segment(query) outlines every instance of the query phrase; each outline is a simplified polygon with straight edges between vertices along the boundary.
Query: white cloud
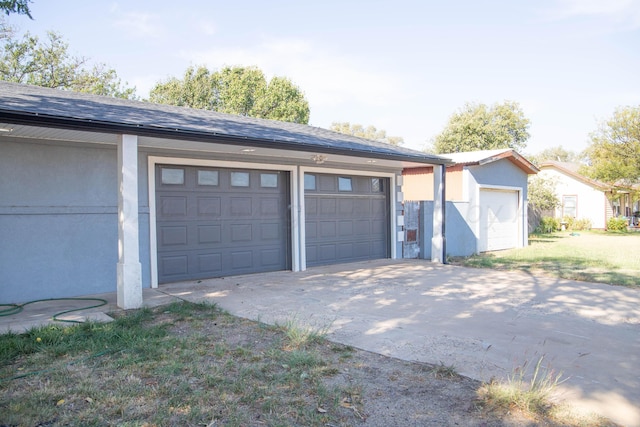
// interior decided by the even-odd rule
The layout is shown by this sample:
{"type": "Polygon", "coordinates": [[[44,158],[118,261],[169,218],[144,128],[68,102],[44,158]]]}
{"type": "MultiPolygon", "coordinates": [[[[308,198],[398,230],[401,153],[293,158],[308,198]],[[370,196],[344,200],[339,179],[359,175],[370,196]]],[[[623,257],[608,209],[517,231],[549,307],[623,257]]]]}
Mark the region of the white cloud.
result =
{"type": "Polygon", "coordinates": [[[601,18],[612,21],[612,23],[630,25],[632,29],[640,27],[640,1],[636,0],[558,0],[558,7],[555,12],[561,18],[573,16],[588,16],[601,18]]]}
{"type": "Polygon", "coordinates": [[[112,24],[116,27],[127,32],[136,37],[158,37],[164,34],[164,27],[162,24],[160,16],[151,13],[131,11],[123,11],[117,3],[111,5],[110,13],[116,16],[112,24]]]}

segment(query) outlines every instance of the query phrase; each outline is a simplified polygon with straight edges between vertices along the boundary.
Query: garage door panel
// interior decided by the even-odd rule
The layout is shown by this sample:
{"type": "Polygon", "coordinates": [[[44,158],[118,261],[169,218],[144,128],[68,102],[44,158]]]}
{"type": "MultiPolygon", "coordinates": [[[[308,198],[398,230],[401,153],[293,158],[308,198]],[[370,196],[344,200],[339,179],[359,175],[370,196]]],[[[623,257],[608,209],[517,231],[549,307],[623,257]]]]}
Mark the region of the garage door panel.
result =
{"type": "Polygon", "coordinates": [[[164,276],[178,276],[186,274],[188,271],[188,255],[179,255],[177,256],[163,256],[160,263],[161,271],[164,276]]]}
{"type": "Polygon", "coordinates": [[[221,206],[222,202],[220,197],[197,197],[197,212],[199,217],[220,217],[222,212],[221,206]]]}
{"type": "Polygon", "coordinates": [[[203,273],[217,273],[222,271],[222,255],[219,253],[207,253],[203,254],[200,254],[196,256],[198,264],[198,270],[203,273]]]}
{"type": "Polygon", "coordinates": [[[338,202],[339,207],[338,211],[338,215],[342,216],[343,215],[352,215],[354,212],[354,201],[351,199],[340,199],[338,202]]]}
{"type": "Polygon", "coordinates": [[[386,200],[382,199],[373,199],[371,202],[372,209],[372,213],[374,216],[378,216],[383,215],[385,211],[386,213],[387,207],[386,200]]]}
{"type": "Polygon", "coordinates": [[[332,238],[336,237],[336,223],[333,221],[321,221],[320,224],[320,232],[318,237],[321,239],[332,238]]]}
{"type": "Polygon", "coordinates": [[[240,216],[251,216],[253,212],[252,211],[252,199],[248,197],[230,197],[230,211],[231,215],[240,216]]]}
{"type": "Polygon", "coordinates": [[[372,241],[369,247],[371,255],[374,258],[384,258],[386,255],[386,251],[384,250],[385,244],[385,242],[381,240],[377,241],[372,241]]]}
{"type": "Polygon", "coordinates": [[[358,220],[354,221],[354,230],[356,235],[366,235],[370,234],[370,222],[367,220],[358,220]]]}
{"type": "Polygon", "coordinates": [[[261,261],[261,265],[265,266],[278,265],[281,263],[282,254],[276,250],[269,249],[260,251],[261,261]]]}
{"type": "Polygon", "coordinates": [[[236,170],[216,168],[184,167],[184,185],[163,185],[161,181],[161,164],[156,167],[156,217],[158,250],[158,278],[160,283],[175,281],[288,269],[291,263],[290,246],[289,179],[287,173],[270,171],[236,170]],[[238,185],[250,184],[247,186],[232,186],[231,173],[237,174],[234,182],[238,185]]]}
{"type": "Polygon", "coordinates": [[[317,204],[318,200],[314,198],[312,199],[306,198],[304,204],[305,202],[305,214],[307,218],[314,217],[317,215],[317,204]]]}
{"type": "Polygon", "coordinates": [[[320,210],[319,214],[323,216],[323,217],[327,215],[335,215],[337,212],[336,208],[337,204],[337,200],[334,198],[323,198],[319,200],[320,206],[320,210]]]}
{"type": "Polygon", "coordinates": [[[339,224],[339,236],[343,238],[351,238],[353,235],[353,221],[341,221],[337,224],[339,224]]]}
{"type": "Polygon", "coordinates": [[[249,242],[253,240],[252,224],[235,224],[231,226],[231,237],[230,239],[231,243],[242,242],[249,242]]]}
{"type": "Polygon", "coordinates": [[[518,199],[518,191],[480,190],[480,228],[479,245],[478,250],[482,252],[507,249],[517,247],[519,224],[518,199]]]}
{"type": "Polygon", "coordinates": [[[159,199],[159,218],[170,217],[183,217],[187,216],[187,196],[164,196],[159,199]]]}
{"type": "Polygon", "coordinates": [[[371,205],[371,199],[360,198],[355,200],[355,205],[354,214],[360,216],[367,215],[367,216],[372,214],[371,205]]]}
{"type": "Polygon", "coordinates": [[[305,225],[305,234],[307,239],[310,240],[314,240],[318,237],[317,232],[317,222],[311,222],[307,221],[305,225]]]}
{"type": "Polygon", "coordinates": [[[185,225],[179,225],[175,226],[165,226],[160,229],[160,241],[163,246],[173,246],[186,245],[188,240],[187,236],[188,234],[188,227],[185,225]]]}
{"type": "Polygon", "coordinates": [[[352,243],[345,243],[337,245],[337,254],[339,258],[353,258],[355,257],[354,252],[354,244],[352,243]]]}
{"type": "Polygon", "coordinates": [[[280,202],[278,198],[260,198],[260,213],[262,217],[271,216],[279,217],[280,213],[280,202]]]}
{"type": "Polygon", "coordinates": [[[199,225],[198,228],[198,244],[210,244],[221,243],[222,239],[222,231],[220,225],[199,225]]]}
{"type": "Polygon", "coordinates": [[[321,265],[370,259],[388,258],[390,254],[389,201],[389,194],[380,190],[388,188],[388,179],[359,176],[314,174],[316,180],[309,180],[318,184],[305,190],[305,217],[306,262],[308,266],[321,265]],[[376,180],[376,187],[371,183],[376,180]]]}
{"type": "Polygon", "coordinates": [[[236,270],[239,269],[247,269],[251,268],[253,264],[253,260],[252,251],[232,251],[231,254],[231,262],[232,268],[236,270]]]}
{"type": "Polygon", "coordinates": [[[267,224],[259,224],[260,230],[260,241],[271,241],[278,240],[282,238],[281,233],[281,229],[280,224],[276,223],[267,224]]]}
{"type": "Polygon", "coordinates": [[[318,261],[322,262],[323,261],[328,261],[336,259],[336,253],[337,253],[335,244],[330,244],[326,245],[319,245],[317,249],[318,253],[318,261]]]}

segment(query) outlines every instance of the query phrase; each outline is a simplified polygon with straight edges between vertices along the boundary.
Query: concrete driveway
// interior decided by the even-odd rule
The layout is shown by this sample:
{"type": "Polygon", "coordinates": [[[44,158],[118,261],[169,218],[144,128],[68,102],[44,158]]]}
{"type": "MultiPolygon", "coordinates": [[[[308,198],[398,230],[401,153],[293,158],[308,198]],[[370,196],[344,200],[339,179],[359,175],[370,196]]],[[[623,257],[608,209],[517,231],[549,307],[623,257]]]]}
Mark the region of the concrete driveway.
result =
{"type": "Polygon", "coordinates": [[[232,314],[270,324],[295,319],[299,323],[329,330],[329,339],[370,351],[407,360],[454,365],[459,373],[478,379],[504,378],[524,362],[534,363],[544,355],[544,365],[563,373],[559,397],[580,409],[600,413],[626,426],[640,426],[640,290],[527,275],[523,273],[475,269],[435,264],[420,260],[382,260],[309,269],[302,273],[282,272],[163,285],[158,290],[173,296],[193,301],[210,300],[232,314]]]}
{"type": "MultiPolygon", "coordinates": [[[[541,357],[567,380],[560,386],[559,398],[585,410],[600,413],[625,426],[640,426],[640,290],[527,275],[523,273],[475,269],[436,264],[421,260],[382,260],[315,268],[302,272],[280,272],[162,285],[157,289],[144,289],[144,303],[148,306],[162,305],[177,299],[214,302],[232,314],[273,324],[294,319],[301,324],[328,330],[329,339],[370,351],[407,360],[454,365],[459,373],[478,379],[504,378],[526,361],[534,363],[541,357]]],[[[0,331],[13,330],[18,332],[50,321],[52,314],[72,307],[73,301],[58,301],[30,306],[17,316],[0,317],[0,331]]],[[[116,293],[97,296],[110,301],[108,306],[64,316],[76,320],[109,318],[103,314],[115,310],[116,293]]]]}

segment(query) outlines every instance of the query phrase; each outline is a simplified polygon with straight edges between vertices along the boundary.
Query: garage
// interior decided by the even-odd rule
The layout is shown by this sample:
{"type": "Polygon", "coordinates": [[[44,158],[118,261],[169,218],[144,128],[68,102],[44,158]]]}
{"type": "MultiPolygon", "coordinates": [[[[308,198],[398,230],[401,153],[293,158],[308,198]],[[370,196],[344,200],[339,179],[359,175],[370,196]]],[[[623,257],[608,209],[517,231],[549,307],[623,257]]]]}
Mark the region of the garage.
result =
{"type": "Polygon", "coordinates": [[[289,190],[289,173],[270,170],[231,169],[172,165],[156,165],[156,212],[158,279],[160,283],[252,273],[291,269],[289,190]]]}
{"type": "Polygon", "coordinates": [[[362,176],[304,173],[305,230],[306,266],[313,266],[385,258],[390,258],[389,204],[389,179],[372,176],[362,176]]]}
{"type": "Polygon", "coordinates": [[[519,219],[518,204],[519,196],[518,191],[491,189],[480,189],[480,228],[478,248],[479,252],[482,252],[507,249],[518,247],[519,225],[519,219]]]}

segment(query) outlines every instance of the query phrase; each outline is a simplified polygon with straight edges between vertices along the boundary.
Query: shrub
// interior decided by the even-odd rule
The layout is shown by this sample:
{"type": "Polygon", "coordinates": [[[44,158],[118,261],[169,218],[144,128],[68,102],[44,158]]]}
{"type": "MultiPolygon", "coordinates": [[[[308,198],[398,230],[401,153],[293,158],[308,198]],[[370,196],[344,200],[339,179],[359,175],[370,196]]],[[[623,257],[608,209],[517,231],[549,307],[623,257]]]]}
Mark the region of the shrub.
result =
{"type": "Polygon", "coordinates": [[[588,218],[584,218],[582,219],[576,220],[573,222],[571,230],[579,231],[584,230],[589,230],[593,227],[592,226],[591,220],[587,219],[588,218]]]}
{"type": "Polygon", "coordinates": [[[540,222],[537,230],[541,233],[551,233],[560,230],[560,222],[558,219],[551,217],[543,217],[540,222]]]}
{"type": "Polygon", "coordinates": [[[623,218],[619,217],[615,218],[610,218],[607,222],[607,231],[626,231],[627,227],[627,220],[623,218]]]}

